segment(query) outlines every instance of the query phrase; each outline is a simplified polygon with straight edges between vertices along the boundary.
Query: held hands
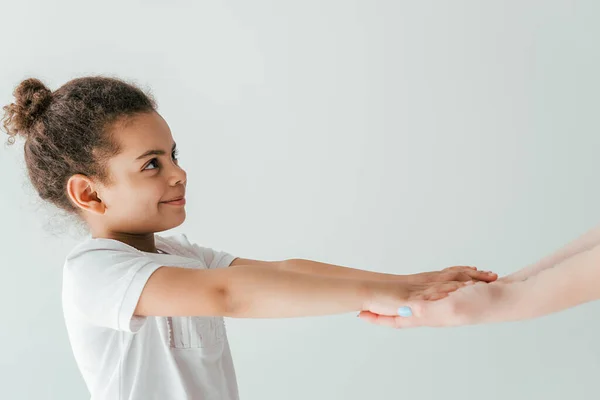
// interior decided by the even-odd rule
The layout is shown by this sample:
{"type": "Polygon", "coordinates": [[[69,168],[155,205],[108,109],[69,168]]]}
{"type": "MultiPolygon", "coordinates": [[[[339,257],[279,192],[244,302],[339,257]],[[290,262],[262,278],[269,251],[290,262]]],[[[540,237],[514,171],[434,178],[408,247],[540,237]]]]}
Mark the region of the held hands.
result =
{"type": "Polygon", "coordinates": [[[479,271],[473,267],[460,266],[447,268],[441,271],[413,275],[410,284],[386,281],[380,282],[375,282],[370,296],[371,300],[364,305],[359,317],[371,323],[398,328],[422,326],[449,326],[469,323],[470,316],[480,314],[486,309],[487,305],[494,297],[495,287],[504,286],[500,284],[488,285],[497,279],[497,274],[485,271],[479,271]]]}

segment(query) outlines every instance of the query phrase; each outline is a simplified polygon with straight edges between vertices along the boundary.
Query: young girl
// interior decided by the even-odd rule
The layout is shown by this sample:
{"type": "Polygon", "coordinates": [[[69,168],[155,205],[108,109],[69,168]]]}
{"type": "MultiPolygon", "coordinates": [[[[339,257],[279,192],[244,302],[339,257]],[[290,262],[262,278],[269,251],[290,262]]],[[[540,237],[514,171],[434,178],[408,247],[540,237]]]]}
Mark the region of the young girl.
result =
{"type": "Polygon", "coordinates": [[[455,267],[436,272],[404,276],[382,274],[305,260],[265,261],[244,259],[192,243],[185,235],[161,236],[155,234],[181,225],[185,219],[186,172],[179,166],[175,143],[166,121],[157,113],[154,101],[138,88],[119,80],[102,77],[89,77],[71,80],[53,93],[37,79],[24,80],[14,91],[15,102],[5,107],[4,125],[11,144],[17,134],[25,139],[25,159],[30,179],[41,198],[82,218],[92,235],[75,247],[67,257],[63,273],[63,305],[65,321],[75,358],[93,399],[238,399],[238,388],[222,317],[269,318],[312,316],[364,310],[384,315],[410,315],[411,310],[416,313],[429,301],[440,299],[458,288],[474,281],[491,282],[497,278],[495,274],[466,267],[455,267]]]}
{"type": "Polygon", "coordinates": [[[522,320],[536,318],[600,299],[600,227],[596,227],[552,254],[516,272],[488,285],[476,285],[458,290],[439,302],[429,302],[419,309],[419,314],[410,319],[403,319],[392,316],[379,315],[368,310],[360,312],[359,317],[373,323],[400,328],[423,326],[450,326],[522,320]]]}

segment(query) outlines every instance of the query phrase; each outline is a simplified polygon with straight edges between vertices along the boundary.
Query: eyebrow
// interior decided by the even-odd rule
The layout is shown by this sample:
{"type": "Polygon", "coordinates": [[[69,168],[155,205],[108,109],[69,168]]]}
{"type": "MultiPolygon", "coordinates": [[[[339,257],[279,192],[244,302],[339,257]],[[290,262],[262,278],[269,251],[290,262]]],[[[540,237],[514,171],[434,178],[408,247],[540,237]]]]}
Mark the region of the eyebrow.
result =
{"type": "MultiPolygon", "coordinates": [[[[142,159],[151,155],[164,155],[166,151],[157,149],[153,149],[147,151],[135,159],[138,160],[142,159]]],[[[171,152],[175,151],[176,147],[176,143],[174,143],[172,147],[172,148],[171,152]]]]}

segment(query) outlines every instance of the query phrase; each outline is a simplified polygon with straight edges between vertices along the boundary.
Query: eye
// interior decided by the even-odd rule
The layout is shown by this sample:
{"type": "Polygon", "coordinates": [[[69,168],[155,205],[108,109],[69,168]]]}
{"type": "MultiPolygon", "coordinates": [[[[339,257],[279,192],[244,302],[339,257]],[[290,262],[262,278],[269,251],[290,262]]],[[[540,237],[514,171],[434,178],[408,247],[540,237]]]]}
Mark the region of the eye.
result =
{"type": "MultiPolygon", "coordinates": [[[[160,168],[160,166],[158,158],[152,158],[146,165],[143,169],[144,171],[147,170],[151,170],[160,168]]],[[[171,155],[173,160],[177,165],[178,161],[178,151],[176,148],[172,153],[171,155]]]]}
{"type": "Polygon", "coordinates": [[[143,170],[151,170],[155,169],[159,167],[158,163],[158,159],[157,158],[153,158],[146,166],[143,170]],[[153,168],[147,168],[151,166],[153,166],[153,168]]]}

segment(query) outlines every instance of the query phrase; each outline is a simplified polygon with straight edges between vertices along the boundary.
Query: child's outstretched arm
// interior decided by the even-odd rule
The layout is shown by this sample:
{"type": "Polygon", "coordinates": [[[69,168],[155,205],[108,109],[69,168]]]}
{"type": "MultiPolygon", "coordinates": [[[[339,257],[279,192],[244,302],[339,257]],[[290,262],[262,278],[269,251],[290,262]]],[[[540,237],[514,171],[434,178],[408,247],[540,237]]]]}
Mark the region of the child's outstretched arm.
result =
{"type": "Polygon", "coordinates": [[[389,317],[381,316],[368,312],[361,313],[361,317],[371,322],[397,327],[430,326],[450,326],[511,321],[535,318],[570,308],[580,304],[600,299],[600,245],[582,251],[551,267],[545,269],[526,280],[513,282],[497,282],[489,284],[478,284],[459,290],[438,302],[426,303],[412,318],[389,317]]]}
{"type": "Polygon", "coordinates": [[[491,282],[497,280],[497,274],[490,271],[479,271],[476,267],[462,266],[457,266],[446,268],[440,271],[435,271],[419,273],[407,275],[398,275],[351,268],[349,267],[325,263],[303,259],[291,259],[280,261],[263,261],[239,258],[237,258],[232,262],[231,266],[267,266],[292,272],[311,274],[326,277],[365,280],[371,280],[392,281],[417,284],[450,281],[478,281],[491,282]]]}
{"type": "Polygon", "coordinates": [[[398,282],[361,280],[329,277],[287,271],[265,266],[256,265],[204,270],[162,266],[157,269],[149,278],[140,295],[134,314],[138,316],[225,316],[243,318],[276,318],[324,315],[366,310],[385,315],[398,315],[398,308],[407,306],[417,310],[424,301],[442,299],[447,293],[472,282],[447,282],[417,285],[398,282]]]}
{"type": "Polygon", "coordinates": [[[600,225],[590,230],[578,238],[569,243],[562,248],[534,263],[507,276],[500,278],[499,281],[510,282],[522,281],[529,278],[546,269],[554,266],[580,252],[588,250],[597,245],[600,244],[600,225]]]}

